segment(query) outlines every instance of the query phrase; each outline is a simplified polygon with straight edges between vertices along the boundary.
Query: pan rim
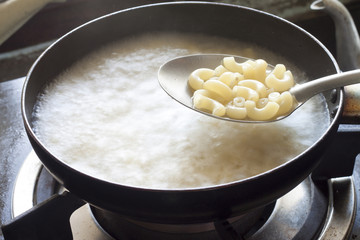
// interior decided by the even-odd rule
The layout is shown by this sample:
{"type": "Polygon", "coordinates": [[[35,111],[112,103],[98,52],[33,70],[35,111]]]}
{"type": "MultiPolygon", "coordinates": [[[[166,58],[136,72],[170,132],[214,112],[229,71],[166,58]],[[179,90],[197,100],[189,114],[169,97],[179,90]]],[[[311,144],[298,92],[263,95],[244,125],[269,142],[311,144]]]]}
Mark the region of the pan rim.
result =
{"type": "Polygon", "coordinates": [[[160,5],[173,5],[184,4],[189,5],[193,4],[214,5],[239,8],[267,15],[268,16],[277,19],[294,27],[298,30],[303,32],[308,37],[309,37],[318,44],[331,60],[336,71],[340,73],[340,69],[335,59],[327,48],[316,38],[305,30],[293,23],[287,20],[263,11],[233,4],[215,2],[193,1],[178,1],[174,2],[166,2],[142,5],[122,10],[107,14],[89,21],[73,29],[58,39],[53,43],[39,56],[31,67],[26,76],[22,90],[21,97],[21,111],[26,131],[37,144],[48,154],[52,156],[56,161],[69,170],[76,172],[78,174],[84,175],[89,179],[97,181],[126,189],[130,189],[153,192],[187,192],[210,191],[216,190],[220,188],[229,187],[243,183],[257,180],[270,173],[274,173],[286,166],[291,164],[309,152],[316,145],[324,139],[330,129],[332,129],[337,124],[335,120],[339,119],[344,105],[344,94],[343,89],[340,89],[339,94],[339,109],[330,121],[330,123],[326,130],[312,145],[295,157],[288,160],[284,163],[266,171],[250,177],[225,183],[208,186],[188,188],[160,189],[154,188],[149,188],[126,185],[102,179],[80,171],[65,162],[52,153],[42,142],[33,131],[30,121],[27,116],[25,103],[27,87],[31,78],[32,74],[40,61],[45,58],[48,52],[50,51],[66,38],[75,32],[94,23],[118,14],[139,9],[159,6],[160,5]]]}

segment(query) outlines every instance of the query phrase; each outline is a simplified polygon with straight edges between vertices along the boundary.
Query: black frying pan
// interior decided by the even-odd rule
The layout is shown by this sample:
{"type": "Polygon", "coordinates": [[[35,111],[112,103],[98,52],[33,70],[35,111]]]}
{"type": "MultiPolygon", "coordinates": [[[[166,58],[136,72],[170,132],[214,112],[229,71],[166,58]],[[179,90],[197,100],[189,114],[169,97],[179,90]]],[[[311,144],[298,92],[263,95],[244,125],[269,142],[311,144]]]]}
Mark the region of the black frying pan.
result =
{"type": "Polygon", "coordinates": [[[170,223],[185,223],[206,222],[238,215],[254,208],[268,204],[285,194],[306,178],[320,162],[319,158],[337,130],[343,106],[343,91],[331,91],[324,93],[329,110],[332,114],[331,124],[324,135],[309,149],[281,166],[254,177],[223,185],[198,189],[180,190],[153,190],[124,186],[103,181],[75,170],[52,155],[32,131],[32,113],[37,96],[46,84],[84,55],[104,44],[136,34],[155,31],[170,31],[211,34],[252,43],[271,49],[277,49],[277,53],[290,60],[311,79],[339,72],[337,63],[326,48],[315,38],[297,26],[278,17],[262,12],[247,8],[223,4],[199,2],[180,2],[149,5],[130,9],[114,13],[87,23],[64,36],[44,52],[34,64],[25,81],[22,97],[22,108],[25,127],[34,150],[50,173],[74,195],[98,208],[110,211],[132,218],[151,222],[170,223]]]}

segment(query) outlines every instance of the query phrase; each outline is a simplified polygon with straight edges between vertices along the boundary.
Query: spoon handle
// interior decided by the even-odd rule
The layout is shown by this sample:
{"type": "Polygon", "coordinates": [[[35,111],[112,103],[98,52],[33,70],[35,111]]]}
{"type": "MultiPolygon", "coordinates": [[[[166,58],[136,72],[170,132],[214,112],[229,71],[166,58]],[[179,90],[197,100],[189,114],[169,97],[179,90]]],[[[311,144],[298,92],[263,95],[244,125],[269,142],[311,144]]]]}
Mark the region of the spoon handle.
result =
{"type": "Polygon", "coordinates": [[[353,84],[360,83],[360,69],[349,71],[327,76],[311,81],[301,84],[297,85],[290,90],[290,92],[300,104],[304,102],[313,96],[321,92],[332,89],[344,86],[353,84]]]}

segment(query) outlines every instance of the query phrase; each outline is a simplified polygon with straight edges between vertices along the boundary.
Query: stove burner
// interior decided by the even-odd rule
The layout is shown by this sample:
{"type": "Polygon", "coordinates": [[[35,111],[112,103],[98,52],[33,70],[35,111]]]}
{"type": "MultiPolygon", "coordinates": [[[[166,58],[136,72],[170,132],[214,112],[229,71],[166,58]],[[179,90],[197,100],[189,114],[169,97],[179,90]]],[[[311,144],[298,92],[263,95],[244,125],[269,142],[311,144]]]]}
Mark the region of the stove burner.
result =
{"type": "MultiPolygon", "coordinates": [[[[238,239],[259,240],[266,239],[270,240],[295,239],[342,239],[348,239],[355,219],[356,203],[354,184],[352,177],[344,177],[331,179],[327,182],[314,183],[309,177],[287,194],[271,205],[253,212],[249,215],[241,216],[225,221],[225,223],[229,222],[239,237],[238,239]],[[244,220],[252,224],[244,227],[244,220]]],[[[102,239],[106,240],[115,239],[174,239],[178,240],[185,239],[221,239],[216,229],[218,224],[223,224],[224,222],[209,223],[190,225],[166,225],[146,223],[128,219],[85,205],[74,212],[71,217],[70,221],[74,239],[102,239]]],[[[34,152],[31,152],[25,161],[19,173],[14,190],[12,206],[13,217],[18,216],[39,203],[46,200],[56,193],[66,191],[62,186],[58,184],[44,168],[34,152]]]]}
{"type": "Polygon", "coordinates": [[[152,239],[163,240],[174,239],[178,240],[215,239],[238,239],[233,236],[239,236],[250,235],[260,229],[268,219],[274,209],[275,203],[261,208],[255,209],[248,213],[230,219],[219,221],[203,223],[187,224],[173,224],[153,223],[130,219],[112,212],[110,212],[91,207],[92,212],[95,218],[103,229],[116,239],[133,239],[130,237],[134,236],[134,232],[136,232],[136,239],[152,239]]]}

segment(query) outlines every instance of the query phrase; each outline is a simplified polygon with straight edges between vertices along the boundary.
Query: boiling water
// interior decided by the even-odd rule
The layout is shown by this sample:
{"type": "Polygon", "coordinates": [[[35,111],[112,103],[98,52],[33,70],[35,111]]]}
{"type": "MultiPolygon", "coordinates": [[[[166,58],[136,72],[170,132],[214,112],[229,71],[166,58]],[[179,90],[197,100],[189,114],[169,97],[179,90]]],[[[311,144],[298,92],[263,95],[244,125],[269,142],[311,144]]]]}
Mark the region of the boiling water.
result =
{"type": "Polygon", "coordinates": [[[225,183],[249,177],[271,169],[291,159],[312,145],[324,132],[329,124],[329,116],[322,98],[317,96],[288,118],[279,122],[264,124],[241,124],[217,120],[192,111],[173,100],[162,90],[157,81],[157,70],[164,62],[178,56],[196,53],[226,53],[246,56],[254,58],[263,58],[271,64],[284,63],[292,70],[296,78],[304,77],[296,68],[279,57],[262,49],[246,46],[236,42],[202,36],[192,36],[169,34],[139,36],[112,44],[96,51],[71,67],[48,86],[39,99],[34,115],[34,130],[41,141],[60,159],[77,169],[101,179],[127,185],[163,189],[203,187],[225,183]]]}

